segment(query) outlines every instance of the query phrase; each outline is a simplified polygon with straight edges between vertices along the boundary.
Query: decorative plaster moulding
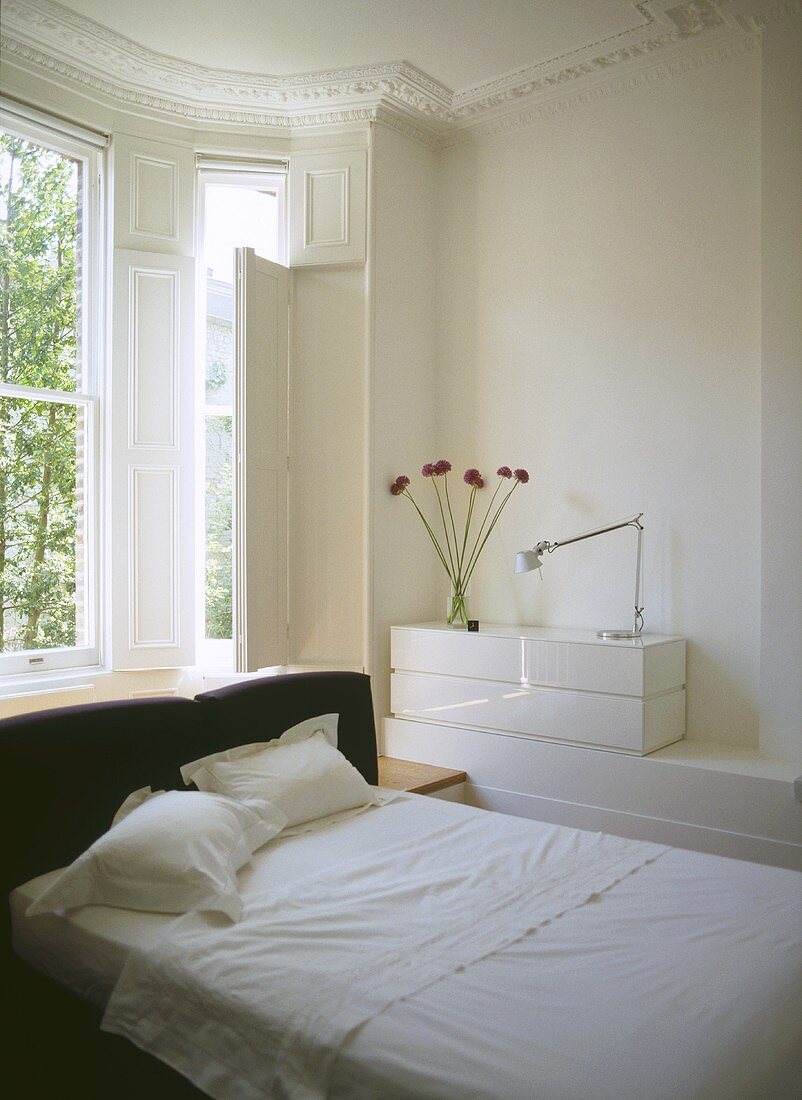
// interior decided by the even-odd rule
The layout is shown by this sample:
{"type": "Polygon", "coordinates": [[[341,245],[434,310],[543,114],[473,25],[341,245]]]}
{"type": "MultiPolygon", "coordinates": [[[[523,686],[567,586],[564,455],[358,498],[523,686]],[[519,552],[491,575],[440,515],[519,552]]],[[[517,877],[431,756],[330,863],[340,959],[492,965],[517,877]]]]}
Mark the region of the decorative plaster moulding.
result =
{"type": "Polygon", "coordinates": [[[403,60],[345,69],[278,76],[213,69],[154,52],[51,0],[3,0],[1,46],[8,63],[70,85],[108,106],[186,124],[254,126],[288,132],[379,121],[431,147],[446,146],[473,136],[502,132],[584,103],[632,89],[744,51],[767,22],[799,13],[800,0],[684,0],[643,0],[631,5],[631,24],[610,36],[462,90],[454,91],[403,60]]]}
{"type": "Polygon", "coordinates": [[[586,82],[576,90],[564,90],[541,96],[487,119],[479,119],[470,129],[464,128],[445,134],[438,143],[439,148],[449,148],[473,140],[509,133],[570,110],[641,89],[666,80],[675,79],[699,68],[729,60],[758,48],[759,41],[757,35],[744,35],[706,50],[639,67],[623,76],[610,77],[598,83],[586,82]]]}

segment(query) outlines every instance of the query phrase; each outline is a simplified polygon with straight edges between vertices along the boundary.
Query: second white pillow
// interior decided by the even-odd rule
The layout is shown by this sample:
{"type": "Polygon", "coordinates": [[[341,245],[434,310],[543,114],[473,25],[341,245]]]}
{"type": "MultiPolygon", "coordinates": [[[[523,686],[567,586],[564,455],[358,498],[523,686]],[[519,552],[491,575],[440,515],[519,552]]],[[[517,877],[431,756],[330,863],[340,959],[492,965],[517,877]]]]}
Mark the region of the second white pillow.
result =
{"type": "Polygon", "coordinates": [[[240,799],[253,798],[267,800],[287,817],[287,828],[340,812],[377,803],[376,794],[361,775],[336,748],[337,715],[326,715],[298,724],[273,741],[241,746],[197,760],[180,768],[185,783],[193,782],[202,791],[219,793],[240,799]]]}

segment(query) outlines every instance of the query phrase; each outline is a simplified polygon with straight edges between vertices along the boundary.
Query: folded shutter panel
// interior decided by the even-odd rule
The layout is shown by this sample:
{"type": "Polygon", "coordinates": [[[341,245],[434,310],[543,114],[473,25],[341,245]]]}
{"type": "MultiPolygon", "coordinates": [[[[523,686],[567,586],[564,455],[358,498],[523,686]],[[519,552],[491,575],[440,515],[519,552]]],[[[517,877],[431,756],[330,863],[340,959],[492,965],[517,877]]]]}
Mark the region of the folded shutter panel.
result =
{"type": "Polygon", "coordinates": [[[191,152],[181,147],[118,134],[113,143],[115,192],[114,219],[110,457],[112,667],[118,669],[175,667],[193,664],[195,647],[194,540],[194,340],[195,262],[193,257],[195,169],[191,152]]]}

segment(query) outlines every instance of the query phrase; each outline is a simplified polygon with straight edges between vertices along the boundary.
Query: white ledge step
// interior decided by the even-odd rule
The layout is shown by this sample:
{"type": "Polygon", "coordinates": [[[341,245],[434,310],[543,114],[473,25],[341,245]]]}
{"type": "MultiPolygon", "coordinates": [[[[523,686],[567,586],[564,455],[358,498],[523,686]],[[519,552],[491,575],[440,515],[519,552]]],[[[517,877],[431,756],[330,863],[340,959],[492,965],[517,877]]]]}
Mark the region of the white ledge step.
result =
{"type": "Polygon", "coordinates": [[[761,778],[791,782],[802,773],[802,762],[798,763],[771,758],[760,754],[758,750],[720,743],[685,739],[649,754],[648,760],[761,778]]]}

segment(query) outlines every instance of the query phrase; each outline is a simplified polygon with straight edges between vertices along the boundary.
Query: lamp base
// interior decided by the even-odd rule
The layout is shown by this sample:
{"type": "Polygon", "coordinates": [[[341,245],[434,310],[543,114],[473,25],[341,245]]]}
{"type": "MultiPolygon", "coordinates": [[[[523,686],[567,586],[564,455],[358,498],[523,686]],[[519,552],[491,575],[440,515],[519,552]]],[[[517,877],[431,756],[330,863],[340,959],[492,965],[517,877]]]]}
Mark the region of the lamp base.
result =
{"type": "Polygon", "coordinates": [[[599,630],[596,635],[598,638],[611,640],[632,639],[636,639],[641,637],[641,632],[632,630],[599,630]]]}

